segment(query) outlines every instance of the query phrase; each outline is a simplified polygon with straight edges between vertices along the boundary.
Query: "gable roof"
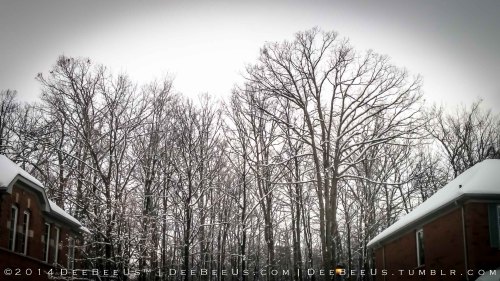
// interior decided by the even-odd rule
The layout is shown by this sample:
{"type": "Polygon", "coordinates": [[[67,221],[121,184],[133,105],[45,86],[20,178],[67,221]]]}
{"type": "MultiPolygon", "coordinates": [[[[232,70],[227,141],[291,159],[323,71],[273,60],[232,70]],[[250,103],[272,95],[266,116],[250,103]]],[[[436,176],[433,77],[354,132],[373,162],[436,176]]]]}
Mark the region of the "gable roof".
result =
{"type": "Polygon", "coordinates": [[[431,214],[452,204],[457,200],[465,196],[480,195],[500,195],[500,160],[494,159],[488,159],[477,164],[465,171],[453,180],[448,183],[429,198],[412,211],[401,218],[396,222],[372,239],[367,246],[371,247],[385,240],[394,236],[398,233],[412,226],[431,214]]]}
{"type": "Polygon", "coordinates": [[[58,206],[52,201],[47,198],[44,187],[43,187],[42,183],[26,171],[13,162],[4,155],[0,155],[0,189],[4,189],[10,193],[15,182],[21,181],[33,188],[39,194],[41,199],[45,205],[44,211],[54,216],[75,226],[80,231],[89,233],[89,230],[80,223],[77,219],[70,215],[58,206]]]}

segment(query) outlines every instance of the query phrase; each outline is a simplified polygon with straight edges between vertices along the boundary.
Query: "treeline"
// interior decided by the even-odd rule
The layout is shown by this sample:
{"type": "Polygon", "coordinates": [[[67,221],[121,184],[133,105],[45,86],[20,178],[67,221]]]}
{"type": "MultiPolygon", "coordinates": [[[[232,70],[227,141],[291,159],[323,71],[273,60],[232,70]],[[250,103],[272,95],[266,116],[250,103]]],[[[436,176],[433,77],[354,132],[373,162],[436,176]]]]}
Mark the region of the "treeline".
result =
{"type": "Polygon", "coordinates": [[[497,158],[500,145],[500,117],[481,109],[480,102],[454,112],[424,105],[420,79],[391,64],[388,58],[372,52],[357,51],[335,33],[314,29],[296,34],[294,40],[264,45],[256,62],[246,67],[244,83],[236,86],[227,100],[219,101],[206,94],[193,99],[176,92],[170,78],[139,86],[125,75],[118,75],[88,59],[60,57],[50,71],[36,76],[42,88],[39,102],[24,104],[17,101],[15,91],[3,90],[0,95],[0,151],[44,182],[48,196],[91,229],[82,248],[84,263],[88,268],[117,269],[123,272],[140,270],[140,280],[315,280],[323,276],[306,274],[307,269],[331,269],[338,265],[358,270],[370,267],[371,254],[366,247],[368,241],[466,169],[486,158],[497,158]],[[156,276],[158,270],[167,273],[171,270],[198,270],[196,275],[156,276]],[[217,275],[200,275],[200,269],[216,270],[217,275]],[[277,269],[278,275],[269,274],[277,269]]]}

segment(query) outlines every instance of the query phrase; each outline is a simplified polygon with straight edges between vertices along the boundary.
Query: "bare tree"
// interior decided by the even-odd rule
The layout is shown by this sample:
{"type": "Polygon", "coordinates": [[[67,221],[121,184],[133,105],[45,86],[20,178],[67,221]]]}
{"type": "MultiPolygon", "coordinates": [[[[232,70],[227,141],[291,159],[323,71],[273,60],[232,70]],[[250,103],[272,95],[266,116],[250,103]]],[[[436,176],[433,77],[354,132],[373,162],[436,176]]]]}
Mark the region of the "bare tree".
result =
{"type": "MultiPolygon", "coordinates": [[[[316,194],[319,204],[321,241],[324,267],[331,268],[335,266],[335,238],[337,234],[337,197],[339,180],[345,177],[352,177],[349,173],[353,166],[365,159],[370,148],[401,138],[414,138],[420,125],[418,118],[418,110],[416,106],[420,98],[420,79],[409,79],[406,72],[390,64],[388,58],[371,52],[359,55],[345,40],[338,39],[336,33],[315,29],[297,34],[294,41],[281,43],[269,43],[262,48],[258,63],[247,69],[247,81],[253,85],[257,91],[264,93],[277,100],[286,99],[299,108],[306,125],[306,134],[299,131],[299,125],[288,124],[310,149],[315,169],[316,194]]],[[[265,112],[282,122],[286,122],[272,112],[265,112]]]]}
{"type": "Polygon", "coordinates": [[[453,170],[453,177],[456,177],[466,170],[482,160],[489,158],[498,158],[500,147],[500,119],[489,111],[485,111],[481,109],[481,100],[473,103],[469,109],[463,108],[454,113],[446,113],[443,108],[438,108],[434,107],[428,114],[429,123],[426,128],[430,135],[436,139],[440,145],[441,150],[453,170]]]}
{"type": "MultiPolygon", "coordinates": [[[[133,158],[138,160],[138,168],[133,176],[141,183],[143,192],[140,196],[142,200],[142,214],[138,222],[141,226],[138,246],[139,268],[142,280],[148,280],[144,269],[151,269],[153,275],[164,266],[160,261],[158,253],[164,245],[160,248],[160,236],[165,233],[160,231],[160,227],[165,228],[163,219],[164,213],[158,211],[162,206],[166,208],[165,193],[171,187],[163,181],[168,173],[169,157],[168,152],[171,148],[170,146],[164,147],[170,139],[169,132],[172,128],[172,108],[176,106],[177,98],[172,92],[172,80],[164,79],[161,83],[155,82],[145,86],[142,90],[147,101],[146,118],[143,123],[134,133],[134,137],[132,141],[133,153],[133,158]],[[161,176],[163,171],[165,175],[161,176]]],[[[162,255],[166,254],[162,250],[162,255]]],[[[161,260],[165,261],[164,256],[161,260]]]]}
{"type": "Polygon", "coordinates": [[[0,154],[7,154],[9,147],[9,143],[12,137],[12,128],[14,120],[14,116],[19,107],[19,103],[15,100],[16,96],[16,91],[10,90],[2,90],[0,93],[0,154]]]}
{"type": "Polygon", "coordinates": [[[125,257],[121,254],[124,250],[123,231],[127,226],[127,216],[123,209],[126,204],[130,187],[131,174],[136,164],[130,160],[130,140],[135,129],[142,124],[145,117],[145,100],[138,96],[134,86],[127,77],[121,75],[114,77],[102,66],[94,67],[89,59],[77,59],[60,57],[47,78],[39,73],[38,79],[43,87],[43,98],[61,117],[72,129],[74,133],[73,137],[80,140],[88,157],[79,158],[74,154],[70,155],[87,167],[91,174],[82,180],[85,184],[85,189],[90,190],[92,201],[88,202],[79,202],[86,211],[85,216],[92,224],[94,247],[92,254],[96,256],[96,266],[111,269],[123,269],[125,257]]]}

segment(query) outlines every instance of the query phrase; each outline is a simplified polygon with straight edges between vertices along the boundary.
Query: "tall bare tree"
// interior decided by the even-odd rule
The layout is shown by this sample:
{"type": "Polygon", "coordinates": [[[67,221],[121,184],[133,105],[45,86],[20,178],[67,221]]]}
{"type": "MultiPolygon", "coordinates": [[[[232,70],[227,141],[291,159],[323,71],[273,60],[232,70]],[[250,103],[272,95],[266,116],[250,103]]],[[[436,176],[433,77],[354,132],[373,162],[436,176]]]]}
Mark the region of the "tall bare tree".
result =
{"type": "MultiPolygon", "coordinates": [[[[321,242],[324,268],[331,268],[336,265],[335,238],[337,234],[337,197],[339,181],[343,178],[353,176],[348,173],[353,166],[366,158],[368,149],[381,144],[389,143],[399,138],[413,138],[421,124],[418,119],[418,102],[420,98],[420,79],[410,79],[406,72],[390,64],[388,58],[369,51],[363,54],[357,53],[345,40],[339,39],[335,32],[323,32],[316,28],[308,31],[298,33],[292,42],[274,43],[267,44],[262,48],[258,63],[248,68],[246,78],[258,91],[278,100],[286,99],[299,108],[306,125],[306,133],[300,132],[300,127],[295,124],[288,124],[309,147],[315,169],[314,179],[317,198],[319,205],[321,242]]],[[[268,110],[267,115],[273,116],[282,122],[287,122],[268,110]]]]}
{"type": "MultiPolygon", "coordinates": [[[[86,189],[90,191],[92,201],[80,202],[86,211],[85,216],[92,225],[93,234],[95,243],[93,253],[96,257],[96,266],[111,269],[123,269],[125,256],[121,255],[124,250],[123,231],[127,226],[127,217],[122,206],[127,204],[127,195],[130,191],[131,174],[137,164],[130,160],[130,143],[134,130],[141,125],[145,117],[145,101],[137,92],[134,84],[124,75],[113,76],[103,66],[94,66],[89,59],[79,59],[60,57],[47,77],[39,73],[38,79],[43,87],[43,100],[60,114],[61,118],[71,129],[74,133],[73,137],[81,141],[88,158],[78,158],[78,161],[86,166],[91,173],[84,180],[86,189]]],[[[77,158],[77,154],[72,154],[72,158],[77,158]]]]}

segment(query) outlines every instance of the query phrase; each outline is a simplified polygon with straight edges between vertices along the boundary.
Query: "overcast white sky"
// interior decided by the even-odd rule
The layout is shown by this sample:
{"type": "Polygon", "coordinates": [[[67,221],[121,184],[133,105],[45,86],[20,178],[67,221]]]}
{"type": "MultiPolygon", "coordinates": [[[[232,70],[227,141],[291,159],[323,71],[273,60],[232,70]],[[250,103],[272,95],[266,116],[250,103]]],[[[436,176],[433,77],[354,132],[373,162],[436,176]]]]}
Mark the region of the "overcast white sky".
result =
{"type": "Polygon", "coordinates": [[[174,85],[177,90],[191,96],[206,92],[225,97],[239,80],[245,64],[255,62],[260,47],[267,41],[280,41],[293,38],[293,33],[317,26],[325,30],[335,30],[342,36],[350,38],[352,44],[360,50],[371,49],[390,56],[395,64],[407,68],[411,73],[423,75],[425,97],[432,102],[444,103],[455,106],[461,103],[468,104],[481,97],[486,106],[500,113],[500,1],[453,1],[449,0],[433,1],[272,1],[88,1],[49,0],[44,1],[0,0],[0,89],[16,89],[22,100],[36,100],[40,92],[39,86],[34,78],[38,72],[48,72],[59,55],[88,57],[111,68],[115,72],[124,72],[141,84],[170,73],[175,78],[174,85]]]}

